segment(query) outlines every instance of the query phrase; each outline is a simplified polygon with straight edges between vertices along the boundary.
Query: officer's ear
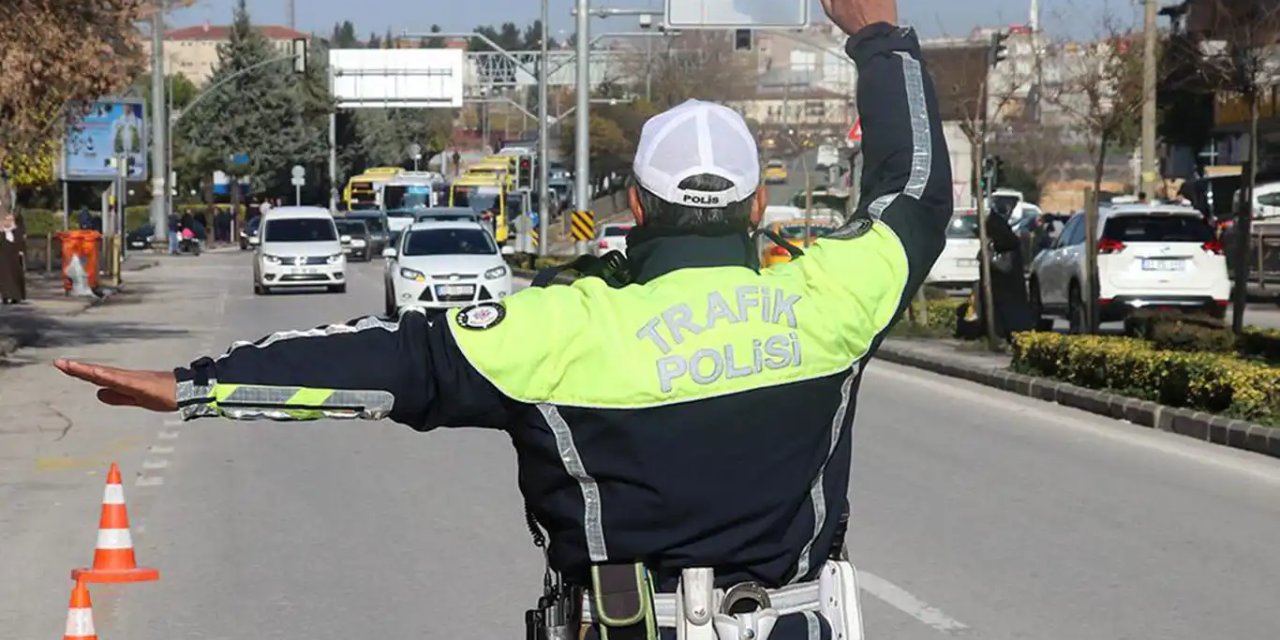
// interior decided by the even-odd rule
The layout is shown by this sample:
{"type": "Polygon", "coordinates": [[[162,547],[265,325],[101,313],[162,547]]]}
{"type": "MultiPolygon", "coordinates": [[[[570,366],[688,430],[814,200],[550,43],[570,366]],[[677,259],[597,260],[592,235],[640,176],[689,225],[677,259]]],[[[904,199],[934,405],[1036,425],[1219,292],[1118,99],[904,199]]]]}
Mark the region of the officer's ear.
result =
{"type": "Polygon", "coordinates": [[[750,222],[753,229],[758,227],[768,203],[769,198],[767,187],[761,184],[756,191],[750,216],[750,222]]]}
{"type": "Polygon", "coordinates": [[[642,225],[644,222],[644,213],[639,196],[638,185],[632,184],[628,189],[628,199],[631,211],[636,221],[637,225],[642,225]]]}

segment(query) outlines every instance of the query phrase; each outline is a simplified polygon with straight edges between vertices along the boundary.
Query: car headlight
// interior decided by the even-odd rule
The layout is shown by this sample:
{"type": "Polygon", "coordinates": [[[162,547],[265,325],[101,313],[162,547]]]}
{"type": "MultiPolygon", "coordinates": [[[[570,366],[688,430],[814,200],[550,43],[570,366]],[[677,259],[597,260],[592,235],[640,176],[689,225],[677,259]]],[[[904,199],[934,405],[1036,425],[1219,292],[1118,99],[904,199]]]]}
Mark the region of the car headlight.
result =
{"type": "Polygon", "coordinates": [[[343,254],[330,255],[327,260],[329,264],[337,264],[342,262],[344,258],[343,254]]]}
{"type": "Polygon", "coordinates": [[[402,267],[400,270],[400,277],[417,282],[424,282],[427,280],[424,273],[411,269],[402,267]]]}
{"type": "Polygon", "coordinates": [[[278,256],[267,255],[263,254],[263,259],[266,263],[273,264],[279,264],[283,261],[278,256]]]}
{"type": "Polygon", "coordinates": [[[495,279],[503,276],[507,274],[508,270],[505,265],[501,265],[485,272],[484,275],[486,279],[495,279]]]}

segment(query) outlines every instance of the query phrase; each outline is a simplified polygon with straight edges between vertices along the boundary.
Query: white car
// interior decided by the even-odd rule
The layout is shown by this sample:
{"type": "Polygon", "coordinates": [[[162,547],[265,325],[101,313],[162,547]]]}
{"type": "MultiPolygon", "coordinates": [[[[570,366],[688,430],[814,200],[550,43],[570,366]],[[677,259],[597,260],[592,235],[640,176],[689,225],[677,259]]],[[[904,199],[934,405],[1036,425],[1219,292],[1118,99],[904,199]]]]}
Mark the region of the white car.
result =
{"type": "Polygon", "coordinates": [[[945,246],[926,279],[926,283],[939,287],[956,288],[970,287],[979,280],[980,272],[978,257],[980,246],[977,211],[973,209],[956,209],[947,228],[945,246]]]}
{"type": "Polygon", "coordinates": [[[512,275],[490,231],[481,223],[465,221],[427,221],[415,223],[404,232],[397,247],[387,249],[383,255],[388,259],[385,277],[385,301],[387,316],[394,316],[407,307],[438,309],[466,306],[487,301],[500,301],[512,293],[513,285],[512,275]]]}
{"type": "Polygon", "coordinates": [[[619,251],[625,255],[627,248],[627,234],[634,225],[627,223],[609,223],[600,226],[593,250],[595,256],[602,256],[611,251],[619,251]]]}
{"type": "MultiPolygon", "coordinates": [[[[1166,309],[1206,312],[1220,318],[1228,305],[1230,282],[1222,246],[1199,211],[1187,206],[1128,204],[1104,208],[1099,212],[1098,271],[1100,288],[1097,301],[1102,322],[1121,320],[1138,309],[1166,309]]],[[[1032,264],[1028,297],[1039,314],[1066,316],[1074,332],[1086,327],[1081,284],[1084,278],[1085,248],[1085,214],[1078,214],[1069,220],[1053,246],[1037,255],[1032,264]]]]}
{"type": "Polygon", "coordinates": [[[254,293],[262,295],[279,288],[326,287],[330,292],[341,293],[346,291],[346,258],[334,220],[327,209],[316,207],[277,207],[264,214],[256,237],[250,240],[258,246],[254,255],[254,293]]]}
{"type": "Polygon", "coordinates": [[[1253,195],[1254,204],[1253,215],[1254,220],[1263,220],[1274,221],[1280,218],[1280,182],[1257,185],[1253,195]]]}
{"type": "Polygon", "coordinates": [[[821,170],[829,167],[838,165],[840,162],[840,157],[836,146],[824,144],[819,146],[815,164],[817,169],[821,170]]]}

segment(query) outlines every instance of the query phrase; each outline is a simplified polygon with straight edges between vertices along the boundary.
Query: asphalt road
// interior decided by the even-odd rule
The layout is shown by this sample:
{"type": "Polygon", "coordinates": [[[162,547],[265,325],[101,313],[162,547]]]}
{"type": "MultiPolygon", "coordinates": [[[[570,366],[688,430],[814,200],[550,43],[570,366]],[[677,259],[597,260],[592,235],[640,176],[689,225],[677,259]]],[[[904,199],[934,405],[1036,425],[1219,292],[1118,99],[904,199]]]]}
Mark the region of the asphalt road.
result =
{"type": "MultiPolygon", "coordinates": [[[[93,589],[100,637],[132,640],[373,637],[486,638],[520,637],[522,612],[537,594],[541,564],[523,529],[511,447],[502,433],[445,429],[426,435],[383,423],[237,423],[209,420],[180,424],[164,417],[98,407],[88,389],[56,375],[46,362],[66,354],[130,366],[166,368],[228,343],[279,329],[308,327],[377,310],[381,300],[379,263],[355,266],[349,293],[251,296],[246,255],[224,254],[171,260],[136,277],[145,300],[103,307],[59,326],[44,346],[18,352],[21,359],[0,373],[0,637],[55,636],[65,614],[69,569],[91,559],[104,472],[111,459],[123,464],[139,559],[163,572],[159,583],[93,589]]],[[[994,639],[1059,638],[1269,639],[1275,636],[1272,587],[1280,569],[1274,538],[1280,527],[1280,463],[880,362],[869,369],[860,397],[850,550],[863,573],[868,638],[923,639],[957,636],[994,639]]]]}

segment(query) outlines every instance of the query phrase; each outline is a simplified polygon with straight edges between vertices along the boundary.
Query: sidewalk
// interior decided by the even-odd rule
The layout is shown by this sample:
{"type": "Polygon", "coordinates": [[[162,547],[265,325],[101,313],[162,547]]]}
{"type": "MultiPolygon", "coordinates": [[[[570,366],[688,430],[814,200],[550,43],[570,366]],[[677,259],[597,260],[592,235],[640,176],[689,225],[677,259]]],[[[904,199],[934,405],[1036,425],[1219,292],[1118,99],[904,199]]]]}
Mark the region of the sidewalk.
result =
{"type": "Polygon", "coordinates": [[[106,303],[118,296],[129,295],[128,275],[157,265],[158,261],[152,256],[131,257],[124,265],[125,281],[119,290],[109,291],[102,297],[85,297],[64,295],[61,273],[57,271],[51,273],[27,272],[27,300],[18,305],[0,306],[0,358],[6,357],[22,347],[35,344],[44,333],[57,324],[55,319],[76,317],[93,307],[106,303]]]}

